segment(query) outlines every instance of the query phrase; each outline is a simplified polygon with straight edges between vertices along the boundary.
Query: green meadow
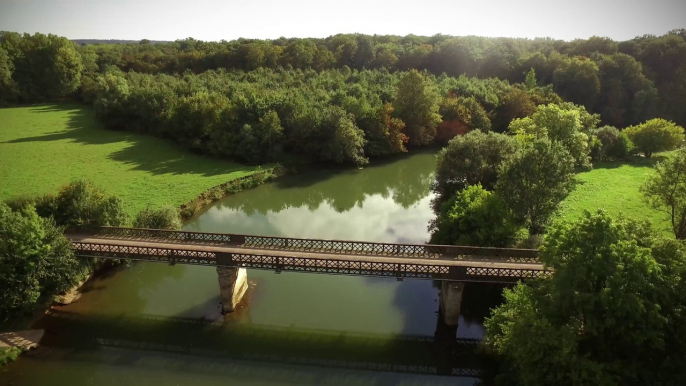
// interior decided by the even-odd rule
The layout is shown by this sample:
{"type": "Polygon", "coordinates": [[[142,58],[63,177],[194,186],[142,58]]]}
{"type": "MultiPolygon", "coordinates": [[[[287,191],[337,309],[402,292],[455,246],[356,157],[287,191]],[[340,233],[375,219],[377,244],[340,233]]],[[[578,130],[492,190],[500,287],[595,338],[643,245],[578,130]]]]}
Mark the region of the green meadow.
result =
{"type": "Polygon", "coordinates": [[[595,163],[593,170],[576,174],[577,186],[562,204],[560,215],[563,219],[570,220],[580,217],[585,210],[594,211],[601,208],[613,216],[623,215],[624,217],[650,221],[654,229],[671,235],[671,226],[669,222],[669,217],[666,213],[653,209],[647,205],[639,188],[653,172],[654,164],[669,156],[669,152],[655,155],[649,160],[637,157],[627,163],[595,163]]]}
{"type": "Polygon", "coordinates": [[[177,206],[193,199],[209,188],[252,173],[257,168],[191,154],[171,142],[153,137],[103,129],[97,122],[92,109],[77,104],[47,104],[34,106],[0,109],[0,200],[20,196],[34,196],[57,192],[60,187],[75,179],[86,178],[123,199],[128,213],[133,214],[147,206],[157,206],[167,203],[177,206]]]}

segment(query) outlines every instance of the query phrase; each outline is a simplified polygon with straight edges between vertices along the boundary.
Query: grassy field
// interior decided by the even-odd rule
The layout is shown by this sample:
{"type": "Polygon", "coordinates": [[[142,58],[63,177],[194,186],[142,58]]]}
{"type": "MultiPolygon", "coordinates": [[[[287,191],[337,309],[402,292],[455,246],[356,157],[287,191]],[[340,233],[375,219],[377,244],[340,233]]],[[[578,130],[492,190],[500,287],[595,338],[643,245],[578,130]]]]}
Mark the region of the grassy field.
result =
{"type": "Polygon", "coordinates": [[[600,163],[594,164],[594,170],[577,174],[578,185],[562,204],[560,216],[568,220],[580,217],[584,210],[594,211],[601,208],[613,216],[621,214],[626,217],[638,219],[648,219],[652,224],[654,229],[671,235],[671,228],[669,222],[669,216],[665,213],[650,208],[645,202],[639,188],[653,171],[654,164],[670,154],[657,154],[650,160],[637,158],[628,163],[600,163]]]}
{"type": "Polygon", "coordinates": [[[60,187],[74,179],[87,178],[124,200],[128,212],[133,214],[149,205],[154,206],[169,203],[177,206],[193,199],[208,188],[251,173],[255,168],[194,155],[165,140],[123,132],[105,130],[98,125],[91,109],[83,106],[70,104],[53,104],[36,106],[0,109],[0,200],[18,196],[33,196],[56,192],[60,187]]]}

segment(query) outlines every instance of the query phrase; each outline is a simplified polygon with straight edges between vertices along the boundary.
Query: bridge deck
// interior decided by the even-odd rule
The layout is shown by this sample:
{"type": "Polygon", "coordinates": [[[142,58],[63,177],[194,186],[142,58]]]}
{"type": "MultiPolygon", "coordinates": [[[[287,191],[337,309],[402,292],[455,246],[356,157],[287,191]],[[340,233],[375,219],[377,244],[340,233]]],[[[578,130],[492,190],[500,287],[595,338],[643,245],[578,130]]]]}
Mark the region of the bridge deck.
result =
{"type": "Polygon", "coordinates": [[[354,275],[420,278],[429,279],[471,281],[501,281],[510,282],[527,277],[535,277],[545,273],[543,264],[530,262],[513,262],[490,260],[484,256],[475,256],[423,258],[401,257],[356,254],[348,255],[337,253],[269,249],[238,245],[210,245],[188,244],[164,240],[135,240],[80,234],[67,235],[72,241],[77,255],[86,257],[124,258],[133,260],[162,261],[173,263],[238,267],[321,273],[348,274],[354,275]]]}

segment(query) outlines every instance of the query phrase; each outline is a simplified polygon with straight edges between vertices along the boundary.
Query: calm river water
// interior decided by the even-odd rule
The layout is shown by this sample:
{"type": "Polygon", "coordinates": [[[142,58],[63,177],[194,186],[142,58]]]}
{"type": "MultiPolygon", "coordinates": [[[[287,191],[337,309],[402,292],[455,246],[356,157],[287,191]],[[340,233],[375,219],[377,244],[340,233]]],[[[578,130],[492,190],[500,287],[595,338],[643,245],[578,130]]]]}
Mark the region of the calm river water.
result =
{"type": "MultiPolygon", "coordinates": [[[[56,308],[35,326],[47,330],[43,347],[0,370],[0,385],[339,385],[473,385],[476,378],[424,374],[449,372],[454,363],[447,360],[445,344],[432,341],[437,326],[438,288],[430,281],[355,277],[248,270],[250,288],[242,308],[227,317],[221,316],[217,275],[212,267],[141,263],[112,272],[87,284],[81,300],[69,306],[56,308]]],[[[185,229],[196,231],[240,233],[277,236],[393,242],[425,243],[429,237],[427,226],[433,215],[430,208],[435,152],[426,151],[375,164],[362,170],[324,171],[289,177],[228,197],[205,209],[186,224],[185,229]]],[[[479,339],[483,336],[483,316],[500,298],[500,287],[466,286],[462,319],[457,332],[458,337],[479,339]]],[[[469,357],[463,367],[471,368],[469,357]]]]}

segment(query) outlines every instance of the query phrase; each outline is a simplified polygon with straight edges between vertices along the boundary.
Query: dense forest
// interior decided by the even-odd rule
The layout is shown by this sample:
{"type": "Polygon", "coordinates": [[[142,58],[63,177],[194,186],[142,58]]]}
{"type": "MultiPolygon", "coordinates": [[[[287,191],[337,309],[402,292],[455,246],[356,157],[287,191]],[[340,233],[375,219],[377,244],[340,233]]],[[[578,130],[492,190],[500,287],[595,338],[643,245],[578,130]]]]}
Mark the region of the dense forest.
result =
{"type": "Polygon", "coordinates": [[[155,44],[144,39],[137,44],[96,44],[79,46],[61,36],[4,32],[0,36],[0,100],[4,103],[30,103],[68,96],[94,105],[99,116],[109,128],[132,130],[168,137],[195,151],[254,163],[278,161],[291,154],[317,160],[363,164],[371,157],[406,151],[407,147],[422,146],[437,140],[445,142],[456,135],[474,129],[506,131],[511,120],[531,116],[539,105],[569,101],[599,115],[601,124],[622,128],[658,117],[686,125],[686,30],[679,29],[662,36],[642,36],[622,43],[599,37],[568,42],[556,40],[437,36],[402,36],[335,35],[325,39],[291,39],[206,42],[191,39],[155,44]]]}

